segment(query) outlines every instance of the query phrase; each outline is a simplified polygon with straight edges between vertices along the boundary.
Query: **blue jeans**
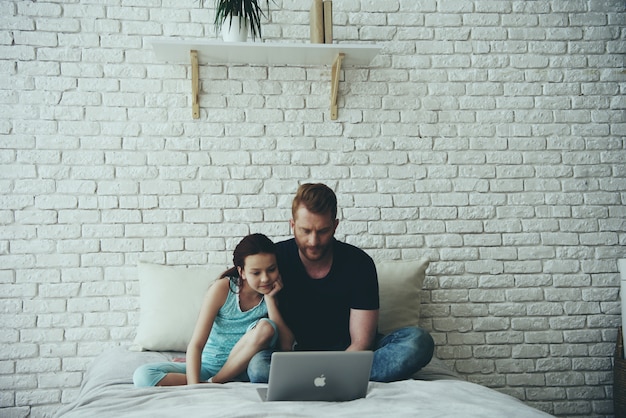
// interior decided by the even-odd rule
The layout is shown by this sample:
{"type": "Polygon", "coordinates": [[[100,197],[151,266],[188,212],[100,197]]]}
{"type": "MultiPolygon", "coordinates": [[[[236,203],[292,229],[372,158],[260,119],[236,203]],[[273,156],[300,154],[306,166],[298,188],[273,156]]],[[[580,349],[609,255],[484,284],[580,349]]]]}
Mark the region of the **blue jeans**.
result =
{"type": "MultiPolygon", "coordinates": [[[[429,363],[432,358],[434,350],[434,342],[431,336],[426,330],[416,327],[406,327],[397,330],[385,336],[379,335],[375,342],[374,358],[370,377],[370,381],[388,382],[407,379],[429,363]]],[[[251,382],[256,383],[267,383],[269,376],[269,372],[272,350],[263,350],[255,355],[249,363],[247,372],[251,382]]]]}

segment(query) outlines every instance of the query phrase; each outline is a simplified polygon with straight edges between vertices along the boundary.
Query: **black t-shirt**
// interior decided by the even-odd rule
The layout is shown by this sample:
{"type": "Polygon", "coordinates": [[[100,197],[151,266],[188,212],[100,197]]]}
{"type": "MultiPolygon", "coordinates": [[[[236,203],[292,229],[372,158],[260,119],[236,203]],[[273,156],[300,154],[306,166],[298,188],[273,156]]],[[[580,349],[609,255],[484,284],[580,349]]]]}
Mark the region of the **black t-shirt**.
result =
{"type": "Polygon", "coordinates": [[[342,350],[350,346],[349,321],[350,309],[374,310],[379,308],[378,283],[375,265],[371,257],[362,250],[349,244],[334,240],[333,245],[333,264],[327,276],[321,279],[312,279],[307,273],[300,259],[295,239],[288,240],[277,243],[277,260],[284,287],[278,294],[279,306],[284,319],[294,334],[298,350],[342,350]]]}

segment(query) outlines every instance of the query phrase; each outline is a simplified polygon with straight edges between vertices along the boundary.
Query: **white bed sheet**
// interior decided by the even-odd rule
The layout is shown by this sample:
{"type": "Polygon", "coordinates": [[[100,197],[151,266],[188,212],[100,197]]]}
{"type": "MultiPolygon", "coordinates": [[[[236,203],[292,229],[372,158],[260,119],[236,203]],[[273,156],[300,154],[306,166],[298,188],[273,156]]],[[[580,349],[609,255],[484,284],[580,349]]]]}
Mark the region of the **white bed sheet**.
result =
{"type": "Polygon", "coordinates": [[[439,362],[435,361],[420,373],[419,379],[442,379],[438,380],[411,380],[389,383],[370,382],[366,398],[347,402],[261,402],[256,389],[266,385],[237,382],[220,385],[207,384],[162,388],[135,388],[132,384],[132,372],[141,364],[172,359],[175,353],[131,352],[121,348],[106,352],[96,359],[86,373],[78,398],[58,412],[57,418],[162,417],[377,417],[385,416],[398,417],[499,417],[514,418],[551,417],[549,415],[526,405],[514,398],[483,386],[458,379],[439,362]]]}

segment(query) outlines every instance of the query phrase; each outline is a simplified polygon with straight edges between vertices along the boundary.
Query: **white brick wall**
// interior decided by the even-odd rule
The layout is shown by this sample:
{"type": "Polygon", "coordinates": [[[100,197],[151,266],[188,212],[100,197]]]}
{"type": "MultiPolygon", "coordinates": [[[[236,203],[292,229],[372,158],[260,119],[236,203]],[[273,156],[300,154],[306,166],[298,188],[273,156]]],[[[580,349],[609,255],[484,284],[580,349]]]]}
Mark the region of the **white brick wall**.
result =
{"type": "MultiPolygon", "coordinates": [[[[181,266],[228,262],[234,244],[246,233],[261,231],[276,239],[287,237],[291,197],[299,181],[324,181],[337,191],[341,208],[339,238],[360,245],[377,259],[431,258],[423,299],[423,324],[438,342],[436,355],[469,379],[517,397],[527,403],[559,416],[612,416],[612,355],[621,314],[616,260],[626,256],[626,151],[625,85],[626,12],[623,0],[469,0],[334,1],[335,40],[377,43],[384,48],[369,68],[345,69],[341,77],[338,121],[328,120],[329,67],[201,66],[201,120],[190,118],[190,67],[156,61],[147,41],[156,36],[213,37],[212,11],[193,0],[74,1],[0,1],[0,415],[9,417],[44,416],[75,397],[87,365],[102,349],[131,342],[138,317],[135,265],[138,259],[181,266]]],[[[263,29],[267,41],[308,42],[308,1],[277,0],[263,29]]]]}

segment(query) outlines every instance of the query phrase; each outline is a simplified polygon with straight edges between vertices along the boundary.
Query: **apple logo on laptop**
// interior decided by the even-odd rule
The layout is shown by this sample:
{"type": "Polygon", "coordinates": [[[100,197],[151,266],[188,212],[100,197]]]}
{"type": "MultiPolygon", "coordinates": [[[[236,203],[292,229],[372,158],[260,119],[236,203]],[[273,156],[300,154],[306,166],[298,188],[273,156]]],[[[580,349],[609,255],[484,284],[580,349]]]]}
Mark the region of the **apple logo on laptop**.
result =
{"type": "Polygon", "coordinates": [[[315,378],[314,381],[314,385],[317,387],[324,387],[326,384],[326,379],[324,375],[323,374],[320,376],[315,378]]]}

